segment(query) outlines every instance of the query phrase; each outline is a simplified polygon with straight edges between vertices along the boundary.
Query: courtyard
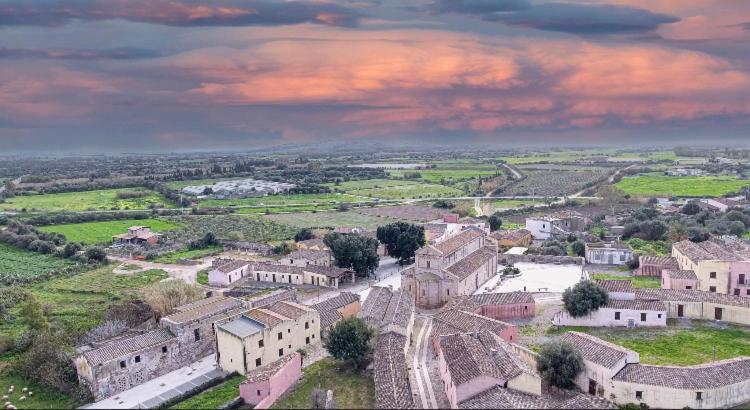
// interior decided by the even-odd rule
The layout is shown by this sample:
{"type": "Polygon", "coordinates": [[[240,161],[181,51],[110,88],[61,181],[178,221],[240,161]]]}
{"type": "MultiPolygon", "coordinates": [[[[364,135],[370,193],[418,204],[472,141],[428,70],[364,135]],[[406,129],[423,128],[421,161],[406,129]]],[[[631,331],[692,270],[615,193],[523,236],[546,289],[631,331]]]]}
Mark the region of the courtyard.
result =
{"type": "MultiPolygon", "coordinates": [[[[517,291],[540,292],[563,292],[566,288],[571,287],[581,280],[583,272],[581,266],[576,265],[539,264],[532,263],[523,262],[515,264],[515,267],[519,268],[521,273],[520,277],[508,278],[503,279],[501,275],[495,276],[489,280],[476,291],[475,294],[508,292],[517,291]]],[[[505,266],[499,266],[499,273],[503,270],[505,266]]]]}

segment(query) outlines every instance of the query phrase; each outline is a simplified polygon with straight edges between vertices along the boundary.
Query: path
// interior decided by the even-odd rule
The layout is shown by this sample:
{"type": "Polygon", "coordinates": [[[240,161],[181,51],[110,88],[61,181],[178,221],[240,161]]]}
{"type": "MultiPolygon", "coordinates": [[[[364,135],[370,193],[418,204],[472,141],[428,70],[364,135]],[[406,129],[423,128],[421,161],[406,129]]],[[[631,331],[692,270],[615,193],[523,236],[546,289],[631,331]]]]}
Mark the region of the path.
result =
{"type": "MultiPolygon", "coordinates": [[[[114,256],[108,256],[109,259],[115,261],[140,266],[141,270],[156,269],[161,269],[168,273],[170,277],[184,280],[186,283],[196,284],[197,273],[201,270],[211,266],[212,258],[207,258],[202,260],[201,264],[197,265],[187,265],[165,264],[147,261],[134,260],[126,258],[114,256]]],[[[136,272],[138,271],[123,271],[122,274],[127,274],[136,272]]]]}
{"type": "Polygon", "coordinates": [[[416,343],[413,358],[413,367],[416,378],[418,391],[422,404],[422,408],[439,408],[436,401],[429,373],[429,366],[426,353],[428,349],[427,343],[429,343],[432,326],[432,317],[424,317],[416,343]]]}

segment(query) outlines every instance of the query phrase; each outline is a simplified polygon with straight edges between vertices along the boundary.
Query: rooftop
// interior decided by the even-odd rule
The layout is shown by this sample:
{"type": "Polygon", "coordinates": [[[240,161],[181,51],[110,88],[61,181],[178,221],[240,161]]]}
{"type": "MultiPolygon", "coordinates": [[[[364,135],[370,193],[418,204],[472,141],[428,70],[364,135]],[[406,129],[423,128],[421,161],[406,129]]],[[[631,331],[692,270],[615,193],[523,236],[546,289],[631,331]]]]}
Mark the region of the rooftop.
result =
{"type": "Polygon", "coordinates": [[[309,265],[302,268],[305,271],[313,273],[320,274],[324,275],[330,278],[339,278],[346,275],[350,275],[352,271],[347,269],[340,268],[333,266],[325,266],[309,265]]]}
{"type": "Polygon", "coordinates": [[[470,382],[477,378],[484,376],[492,377],[498,379],[502,379],[499,369],[495,365],[489,353],[479,339],[469,334],[451,334],[453,335],[441,336],[439,340],[440,346],[440,350],[445,358],[446,364],[452,380],[456,385],[459,385],[470,382]]]}
{"type": "Polygon", "coordinates": [[[302,259],[311,260],[330,259],[331,255],[330,251],[323,250],[299,249],[288,254],[282,259],[302,259]]]}
{"type": "Polygon", "coordinates": [[[629,300],[623,300],[609,299],[608,303],[602,307],[612,309],[632,310],[647,311],[662,311],[666,312],[667,308],[662,301],[655,300],[645,300],[641,299],[629,300]]]}
{"type": "Polygon", "coordinates": [[[495,239],[499,240],[508,239],[506,240],[516,241],[520,240],[532,234],[531,232],[525,229],[513,229],[511,230],[500,230],[493,232],[490,236],[495,239]]]}
{"type": "Polygon", "coordinates": [[[250,264],[250,262],[241,260],[234,260],[227,263],[222,264],[215,269],[223,273],[228,273],[241,268],[250,264]]]}
{"type": "Polygon", "coordinates": [[[452,236],[445,240],[434,245],[434,247],[444,255],[449,255],[459,250],[469,243],[484,235],[483,231],[475,228],[468,228],[455,235],[452,236]]]}
{"type": "Polygon", "coordinates": [[[633,250],[628,243],[622,242],[596,242],[594,243],[586,243],[586,247],[596,249],[603,249],[624,250],[633,250]]]}
{"type": "Polygon", "coordinates": [[[405,336],[391,332],[380,335],[375,347],[374,358],[375,408],[382,409],[415,408],[406,363],[404,351],[407,341],[405,336]]]}
{"type": "MultiPolygon", "coordinates": [[[[456,331],[474,333],[485,330],[493,333],[498,334],[507,328],[513,325],[494,319],[483,316],[475,313],[462,311],[457,309],[447,309],[440,312],[434,316],[434,321],[449,326],[442,329],[451,333],[455,333],[456,331]]],[[[439,334],[439,330],[434,330],[432,336],[441,336],[448,333],[439,334]]]]}
{"type": "Polygon", "coordinates": [[[283,322],[291,319],[285,316],[272,311],[265,308],[260,308],[251,310],[246,313],[247,316],[259,322],[268,327],[272,328],[283,322]]]}
{"type": "Polygon", "coordinates": [[[678,266],[678,262],[677,262],[676,258],[667,256],[642,255],[639,259],[640,261],[640,265],[648,265],[671,266],[678,266]]]}
{"type": "Polygon", "coordinates": [[[625,358],[630,351],[624,348],[584,333],[576,332],[568,332],[562,336],[562,340],[570,343],[578,349],[586,360],[590,361],[608,368],[612,368],[621,360],[625,358]]]}
{"type": "Polygon", "coordinates": [[[629,364],[614,376],[614,380],[647,385],[662,386],[673,388],[694,390],[719,388],[746,381],[750,378],[750,357],[740,357],[732,359],[695,366],[685,367],[661,366],[637,364],[629,364]]]}
{"type": "Polygon", "coordinates": [[[201,320],[209,317],[227,312],[227,311],[240,308],[244,306],[243,302],[237,299],[223,296],[214,296],[209,298],[201,300],[185,305],[179,307],[176,312],[162,318],[162,320],[177,323],[184,323],[196,320],[201,320]]]}
{"type": "Polygon", "coordinates": [[[251,265],[253,270],[253,271],[270,272],[292,274],[297,274],[301,275],[303,272],[301,267],[286,265],[276,263],[272,263],[256,262],[251,265]]]}
{"type": "Polygon", "coordinates": [[[461,280],[466,278],[493,258],[497,258],[497,248],[488,246],[483,246],[455,263],[447,268],[446,270],[455,275],[461,280]]]}
{"type": "Polygon", "coordinates": [[[554,396],[547,394],[538,396],[506,388],[496,386],[475,396],[468,400],[459,403],[459,408],[464,409],[615,409],[616,407],[611,403],[603,399],[580,393],[570,393],[563,396],[554,396]]]}
{"type": "Polygon", "coordinates": [[[304,315],[313,309],[306,306],[302,305],[289,301],[280,301],[275,303],[265,308],[273,312],[290,319],[296,319],[304,315]]]}
{"type": "Polygon", "coordinates": [[[265,328],[264,324],[244,315],[235,319],[219,325],[217,327],[239,338],[244,338],[256,333],[260,332],[265,328]]]}
{"type": "Polygon", "coordinates": [[[687,240],[673,244],[673,248],[678,251],[693,262],[698,262],[708,260],[743,261],[750,261],[750,246],[741,242],[727,243],[720,243],[710,240],[698,243],[687,240]]]}
{"type": "Polygon", "coordinates": [[[690,270],[682,270],[664,269],[662,274],[668,276],[673,279],[684,279],[697,280],[697,276],[694,271],[690,270]]]}
{"type": "Polygon", "coordinates": [[[599,279],[594,282],[600,287],[604,289],[608,292],[627,293],[633,293],[634,291],[631,280],[624,279],[624,280],[599,279]]]}
{"type": "Polygon", "coordinates": [[[734,306],[750,308],[750,298],[695,290],[654,289],[636,289],[635,294],[637,299],[648,299],[666,301],[701,302],[708,302],[720,305],[734,306]]]}
{"type": "Polygon", "coordinates": [[[311,306],[314,309],[322,313],[323,312],[335,310],[346,306],[352,303],[360,301],[359,295],[353,293],[347,292],[341,292],[340,294],[334,297],[321,302],[311,306]]]}
{"type": "Polygon", "coordinates": [[[120,339],[106,345],[84,352],[83,355],[91,366],[100,364],[158,345],[163,345],[175,337],[167,328],[159,328],[146,333],[120,339]]]}
{"type": "Polygon", "coordinates": [[[291,354],[288,354],[269,364],[249,371],[246,375],[246,380],[241,383],[242,384],[259,382],[260,381],[268,380],[287,364],[294,359],[297,359],[300,353],[295,352],[291,354]]]}

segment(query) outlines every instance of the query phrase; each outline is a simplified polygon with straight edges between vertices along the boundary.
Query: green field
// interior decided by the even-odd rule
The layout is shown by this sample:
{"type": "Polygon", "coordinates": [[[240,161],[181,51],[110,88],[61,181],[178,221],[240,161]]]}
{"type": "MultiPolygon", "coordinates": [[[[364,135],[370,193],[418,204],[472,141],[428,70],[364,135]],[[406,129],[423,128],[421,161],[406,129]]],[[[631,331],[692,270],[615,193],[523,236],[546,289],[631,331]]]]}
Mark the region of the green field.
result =
{"type": "Polygon", "coordinates": [[[419,172],[421,176],[419,179],[426,182],[444,184],[450,184],[477,179],[479,176],[484,177],[494,177],[498,171],[494,165],[485,164],[475,165],[457,164],[455,167],[447,168],[440,167],[432,169],[409,171],[397,170],[399,171],[388,171],[389,177],[396,178],[402,178],[406,172],[419,172]]]}
{"type": "Polygon", "coordinates": [[[73,408],[73,400],[68,396],[50,389],[42,387],[16,376],[8,374],[0,371],[0,391],[6,394],[10,386],[15,386],[14,392],[8,399],[11,403],[19,409],[68,409],[73,408]],[[33,396],[29,396],[21,391],[24,388],[28,388],[33,394],[33,396]],[[20,401],[19,398],[24,395],[28,396],[24,401],[20,401]]]}
{"type": "Polygon", "coordinates": [[[333,212],[301,213],[297,213],[266,215],[264,217],[276,222],[296,228],[319,228],[352,227],[359,226],[371,229],[377,228],[378,226],[397,221],[397,219],[393,218],[359,214],[353,211],[345,212],[331,211],[333,212]]]}
{"type": "Polygon", "coordinates": [[[350,202],[367,201],[368,199],[346,194],[334,193],[325,193],[321,194],[304,194],[282,195],[272,195],[263,197],[259,197],[236,199],[227,199],[223,200],[215,199],[208,199],[200,201],[200,206],[206,207],[221,206],[253,206],[264,207],[262,206],[305,204],[350,202]]]}
{"type": "Polygon", "coordinates": [[[180,402],[169,408],[174,409],[215,409],[239,396],[239,384],[244,381],[246,377],[236,374],[223,382],[198,394],[180,402]]]}
{"type": "Polygon", "coordinates": [[[223,247],[219,245],[215,245],[200,249],[188,249],[171,252],[159,256],[153,261],[160,263],[173,264],[177,263],[179,259],[197,259],[223,251],[223,247]]]}
{"type": "Polygon", "coordinates": [[[388,200],[419,198],[430,198],[451,197],[460,196],[463,192],[451,187],[435,184],[404,184],[404,185],[385,187],[381,188],[361,189],[349,191],[350,194],[382,199],[388,200]]]}
{"type": "Polygon", "coordinates": [[[702,197],[719,197],[732,192],[739,192],[743,187],[750,185],[750,181],[726,176],[673,177],[653,174],[645,174],[632,177],[625,177],[615,185],[628,194],[636,196],[655,196],[702,197]]]}
{"type": "Polygon", "coordinates": [[[646,328],[626,329],[610,329],[573,327],[550,331],[554,333],[561,333],[568,330],[582,331],[635,351],[640,354],[640,362],[644,364],[684,366],[696,365],[710,362],[714,360],[721,360],[750,355],[750,331],[746,328],[735,326],[725,326],[718,328],[692,320],[693,326],[687,329],[677,325],[670,319],[667,329],[650,329],[646,328]]]}
{"type": "Polygon", "coordinates": [[[0,243],[0,284],[7,282],[11,282],[13,278],[24,278],[33,277],[44,274],[48,272],[74,266],[76,264],[70,260],[48,255],[41,254],[14,247],[4,243],[0,243]]]}
{"type": "Polygon", "coordinates": [[[637,238],[632,238],[625,241],[630,245],[634,252],[640,255],[645,255],[668,256],[671,254],[671,248],[666,241],[650,241],[637,238]]]}
{"type": "Polygon", "coordinates": [[[661,277],[633,276],[624,276],[604,274],[594,274],[592,279],[599,280],[630,280],[634,288],[660,288],[661,284],[661,277]]]}
{"type": "Polygon", "coordinates": [[[5,203],[0,204],[0,209],[19,210],[58,211],[111,210],[148,209],[151,205],[161,204],[168,208],[175,206],[161,195],[153,191],[147,196],[129,199],[117,199],[117,192],[148,191],[141,188],[124,188],[122,189],[114,189],[39,195],[19,196],[7,199],[5,203]]]}
{"type": "Polygon", "coordinates": [[[280,398],[272,407],[276,409],[305,409],[310,408],[310,396],[313,390],[317,388],[324,390],[332,390],[337,408],[346,409],[373,408],[374,402],[374,381],[363,371],[355,371],[337,362],[331,358],[325,358],[311,365],[303,370],[303,378],[289,391],[280,398]]]}
{"type": "Polygon", "coordinates": [[[90,244],[103,244],[112,242],[112,236],[127,232],[128,227],[136,225],[141,226],[148,226],[154,232],[158,232],[173,229],[181,225],[166,220],[158,219],[138,219],[136,220],[126,220],[104,221],[90,222],[71,224],[55,225],[40,227],[38,229],[44,232],[56,232],[64,235],[69,241],[78,242],[84,242],[90,244]]]}

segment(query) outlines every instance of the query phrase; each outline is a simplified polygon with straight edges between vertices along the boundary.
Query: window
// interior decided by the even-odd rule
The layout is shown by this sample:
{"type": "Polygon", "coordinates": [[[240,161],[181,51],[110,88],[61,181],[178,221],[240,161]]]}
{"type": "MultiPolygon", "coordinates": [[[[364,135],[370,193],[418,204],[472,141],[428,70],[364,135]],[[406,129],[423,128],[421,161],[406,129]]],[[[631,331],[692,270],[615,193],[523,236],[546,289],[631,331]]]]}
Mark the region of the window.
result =
{"type": "Polygon", "coordinates": [[[126,362],[124,361],[120,361],[120,367],[122,368],[126,368],[126,362]]]}
{"type": "Polygon", "coordinates": [[[312,339],[315,339],[315,334],[313,334],[312,337],[312,339]]]}
{"type": "Polygon", "coordinates": [[[422,289],[422,296],[425,296],[425,291],[426,290],[422,289]]]}
{"type": "Polygon", "coordinates": [[[305,329],[309,329],[309,322],[305,322],[305,329]]]}
{"type": "Polygon", "coordinates": [[[623,261],[625,261],[625,255],[623,254],[620,255],[620,259],[621,263],[623,261]]]}
{"type": "Polygon", "coordinates": [[[278,353],[279,357],[282,357],[283,355],[283,348],[280,348],[278,353]]]}
{"type": "Polygon", "coordinates": [[[640,320],[643,322],[647,321],[646,320],[647,314],[645,313],[641,313],[640,316],[640,320]]]}
{"type": "Polygon", "coordinates": [[[739,274],[738,277],[738,283],[741,284],[745,284],[745,274],[739,274]]]}
{"type": "Polygon", "coordinates": [[[659,319],[662,318],[662,314],[658,314],[658,317],[659,319]]]}
{"type": "Polygon", "coordinates": [[[740,294],[740,289],[734,289],[734,295],[735,295],[739,296],[740,294]]]}
{"type": "Polygon", "coordinates": [[[447,295],[450,296],[450,289],[447,289],[447,295]]]}
{"type": "Polygon", "coordinates": [[[256,367],[257,367],[261,366],[262,362],[262,359],[261,358],[257,358],[255,361],[255,363],[256,367]]]}
{"type": "Polygon", "coordinates": [[[306,344],[309,344],[310,342],[310,337],[306,337],[305,341],[306,339],[306,344]]]}
{"type": "Polygon", "coordinates": [[[261,391],[259,390],[257,390],[257,396],[261,396],[261,391]]]}
{"type": "Polygon", "coordinates": [[[747,289],[746,291],[746,295],[750,296],[750,289],[747,289]]]}
{"type": "Polygon", "coordinates": [[[167,353],[168,349],[167,350],[167,346],[162,346],[161,350],[163,354],[164,353],[167,353]]]}
{"type": "Polygon", "coordinates": [[[283,336],[283,333],[282,332],[278,332],[277,338],[279,339],[277,340],[282,340],[283,336]]]}
{"type": "Polygon", "coordinates": [[[141,358],[140,355],[136,355],[134,359],[135,364],[136,363],[140,363],[141,362],[141,358]]]}
{"type": "Polygon", "coordinates": [[[430,260],[426,261],[426,267],[429,268],[430,268],[430,261],[428,261],[430,260]]]}
{"type": "Polygon", "coordinates": [[[710,272],[710,277],[711,279],[715,279],[717,277],[716,272],[710,272]]]}
{"type": "Polygon", "coordinates": [[[714,286],[710,286],[709,288],[709,292],[715,293],[716,291],[716,287],[714,286]]]}
{"type": "Polygon", "coordinates": [[[258,344],[259,348],[265,347],[264,346],[264,339],[263,341],[262,339],[258,341],[258,344]]]}
{"type": "Polygon", "coordinates": [[[194,329],[194,337],[195,341],[199,341],[200,339],[200,329],[194,329]]]}
{"type": "Polygon", "coordinates": [[[702,400],[702,392],[696,392],[696,400],[702,400]]]}
{"type": "Polygon", "coordinates": [[[643,397],[643,392],[641,391],[636,391],[635,394],[636,399],[641,400],[643,397]]]}
{"type": "Polygon", "coordinates": [[[291,331],[291,329],[288,329],[288,333],[292,332],[291,331]]]}
{"type": "Polygon", "coordinates": [[[620,316],[621,312],[615,312],[615,317],[614,315],[615,320],[620,320],[620,316]]]}

